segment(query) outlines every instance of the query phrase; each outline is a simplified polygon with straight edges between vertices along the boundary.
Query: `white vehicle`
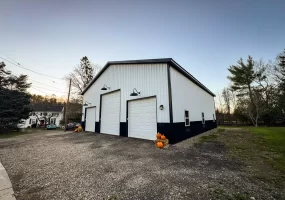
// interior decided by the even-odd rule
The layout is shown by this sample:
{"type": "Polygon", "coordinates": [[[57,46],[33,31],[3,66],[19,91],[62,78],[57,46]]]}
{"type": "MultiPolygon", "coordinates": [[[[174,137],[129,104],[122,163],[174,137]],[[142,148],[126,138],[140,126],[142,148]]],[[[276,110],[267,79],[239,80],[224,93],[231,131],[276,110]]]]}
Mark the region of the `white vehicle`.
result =
{"type": "Polygon", "coordinates": [[[26,124],[26,120],[19,120],[21,121],[17,124],[17,128],[29,128],[32,127],[28,124],[26,124]]]}

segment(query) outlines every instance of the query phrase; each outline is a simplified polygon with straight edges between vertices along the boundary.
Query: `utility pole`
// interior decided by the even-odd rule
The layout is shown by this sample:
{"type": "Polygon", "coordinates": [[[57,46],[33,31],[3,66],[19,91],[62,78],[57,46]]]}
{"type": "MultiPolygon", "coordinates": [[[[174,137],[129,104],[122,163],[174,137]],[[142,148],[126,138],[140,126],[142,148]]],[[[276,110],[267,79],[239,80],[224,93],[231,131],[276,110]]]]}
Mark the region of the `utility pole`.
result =
{"type": "Polygon", "coordinates": [[[64,131],[66,131],[67,120],[67,116],[69,105],[70,92],[71,88],[71,80],[70,78],[69,87],[68,96],[66,105],[65,110],[64,114],[65,112],[64,120],[65,118],[65,127],[64,131]]]}

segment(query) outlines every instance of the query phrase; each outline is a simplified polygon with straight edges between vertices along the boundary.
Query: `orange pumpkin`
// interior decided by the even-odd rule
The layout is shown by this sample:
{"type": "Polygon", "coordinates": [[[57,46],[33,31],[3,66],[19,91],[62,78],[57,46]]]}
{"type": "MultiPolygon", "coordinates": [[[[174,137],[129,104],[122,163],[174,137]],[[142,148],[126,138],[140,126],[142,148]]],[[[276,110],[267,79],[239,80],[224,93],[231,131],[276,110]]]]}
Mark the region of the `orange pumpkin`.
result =
{"type": "Polygon", "coordinates": [[[163,143],[161,142],[157,142],[156,145],[158,148],[162,148],[163,147],[163,143]]]}
{"type": "Polygon", "coordinates": [[[161,139],[164,140],[167,138],[163,135],[161,135],[161,139]]]}
{"type": "Polygon", "coordinates": [[[156,135],[156,138],[159,139],[160,139],[162,134],[158,132],[156,135]]]}

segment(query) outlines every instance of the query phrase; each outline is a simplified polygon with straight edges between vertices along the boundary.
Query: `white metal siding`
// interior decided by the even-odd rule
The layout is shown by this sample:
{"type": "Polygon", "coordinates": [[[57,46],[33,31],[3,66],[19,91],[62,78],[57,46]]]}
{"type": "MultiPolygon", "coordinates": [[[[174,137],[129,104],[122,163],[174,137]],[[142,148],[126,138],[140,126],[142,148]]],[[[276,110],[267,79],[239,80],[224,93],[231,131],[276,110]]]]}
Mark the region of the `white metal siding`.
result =
{"type": "Polygon", "coordinates": [[[156,98],[149,98],[145,99],[132,101],[129,102],[128,115],[128,137],[140,138],[144,139],[153,140],[156,138],[157,129],[156,110],[156,98]]]}
{"type": "Polygon", "coordinates": [[[94,107],[92,108],[87,108],[86,111],[87,111],[86,114],[86,121],[85,130],[88,131],[95,132],[95,122],[96,116],[95,118],[96,114],[96,108],[94,107]]]}
{"type": "Polygon", "coordinates": [[[100,132],[114,135],[119,135],[120,129],[120,91],[116,91],[118,92],[111,92],[113,93],[103,95],[102,98],[101,118],[101,128],[100,132]]]}
{"type": "MultiPolygon", "coordinates": [[[[113,65],[109,66],[106,70],[86,92],[83,96],[83,102],[87,101],[91,103],[91,106],[96,106],[99,110],[100,102],[100,94],[119,89],[121,89],[121,103],[120,122],[126,122],[126,102],[127,100],[145,97],[152,96],[156,95],[157,99],[157,122],[169,122],[169,104],[168,93],[167,64],[122,64],[120,65],[113,65]],[[136,97],[131,97],[130,94],[134,88],[141,92],[141,95],[136,97]],[[101,90],[104,84],[112,88],[110,90],[104,91],[101,90]],[[163,105],[165,109],[159,110],[159,105],[163,105]]],[[[96,121],[99,121],[99,112],[96,112],[96,121]]]]}
{"type": "Polygon", "coordinates": [[[189,111],[189,115],[190,121],[202,121],[202,112],[204,112],[205,120],[213,120],[213,114],[215,113],[214,102],[214,97],[209,94],[198,86],[175,69],[171,67],[170,69],[170,73],[172,93],[173,120],[173,122],[184,122],[184,111],[187,110],[189,111]]]}

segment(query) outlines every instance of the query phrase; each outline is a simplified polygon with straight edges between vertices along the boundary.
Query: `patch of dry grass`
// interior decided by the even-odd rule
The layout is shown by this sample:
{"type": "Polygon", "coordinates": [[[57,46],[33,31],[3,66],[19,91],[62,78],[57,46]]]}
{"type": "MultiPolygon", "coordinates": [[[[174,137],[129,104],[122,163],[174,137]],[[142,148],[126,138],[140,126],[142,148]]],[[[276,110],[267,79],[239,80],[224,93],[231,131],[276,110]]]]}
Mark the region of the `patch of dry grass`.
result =
{"type": "Polygon", "coordinates": [[[202,137],[200,142],[215,141],[221,142],[226,146],[229,151],[229,156],[238,159],[244,163],[246,167],[247,172],[251,175],[253,181],[261,181],[266,182],[271,184],[275,187],[285,187],[285,149],[285,128],[280,127],[278,128],[257,128],[253,127],[237,128],[230,128],[224,127],[219,129],[218,133],[211,135],[202,137]]]}
{"type": "Polygon", "coordinates": [[[199,143],[201,143],[214,140],[221,134],[219,133],[222,133],[226,130],[223,128],[218,128],[216,132],[212,134],[203,136],[199,138],[199,143]]]}

